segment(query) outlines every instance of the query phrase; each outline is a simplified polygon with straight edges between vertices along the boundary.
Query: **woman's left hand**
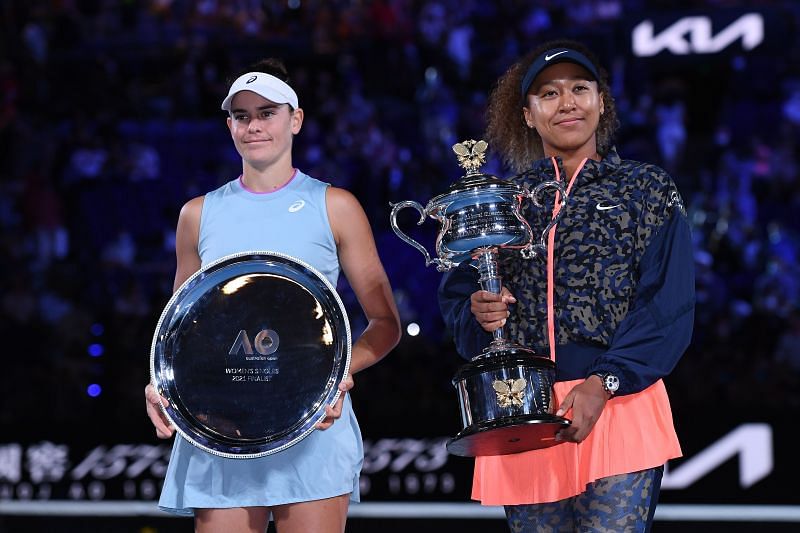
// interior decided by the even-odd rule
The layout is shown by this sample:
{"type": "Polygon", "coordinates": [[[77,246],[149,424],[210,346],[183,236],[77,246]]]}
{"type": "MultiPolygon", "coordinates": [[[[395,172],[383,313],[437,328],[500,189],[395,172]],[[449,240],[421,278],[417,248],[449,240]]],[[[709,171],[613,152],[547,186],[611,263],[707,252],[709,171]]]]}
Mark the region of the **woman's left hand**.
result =
{"type": "Polygon", "coordinates": [[[315,427],[316,429],[325,430],[331,427],[335,421],[341,417],[344,398],[348,391],[352,389],[354,385],[354,381],[351,375],[349,373],[338,386],[341,393],[334,407],[327,405],[325,409],[326,413],[326,417],[321,422],[317,423],[315,427]]]}
{"type": "Polygon", "coordinates": [[[567,395],[562,402],[556,415],[563,416],[571,409],[572,413],[571,425],[559,431],[556,436],[556,440],[580,443],[588,436],[599,418],[605,405],[610,398],[608,394],[603,387],[600,376],[592,375],[582,383],[575,386],[567,395]]]}

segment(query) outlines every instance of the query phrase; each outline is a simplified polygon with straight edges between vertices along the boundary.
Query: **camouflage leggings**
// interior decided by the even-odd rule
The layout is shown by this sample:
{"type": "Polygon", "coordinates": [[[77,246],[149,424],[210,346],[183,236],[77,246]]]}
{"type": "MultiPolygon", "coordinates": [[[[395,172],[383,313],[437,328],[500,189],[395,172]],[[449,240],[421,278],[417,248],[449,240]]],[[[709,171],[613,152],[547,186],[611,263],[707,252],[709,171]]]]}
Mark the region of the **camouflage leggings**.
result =
{"type": "Polygon", "coordinates": [[[603,478],[588,485],[586,491],[576,496],[550,503],[525,505],[505,506],[505,512],[511,533],[560,533],[587,532],[632,533],[649,532],[658,497],[663,471],[663,467],[603,478]]]}

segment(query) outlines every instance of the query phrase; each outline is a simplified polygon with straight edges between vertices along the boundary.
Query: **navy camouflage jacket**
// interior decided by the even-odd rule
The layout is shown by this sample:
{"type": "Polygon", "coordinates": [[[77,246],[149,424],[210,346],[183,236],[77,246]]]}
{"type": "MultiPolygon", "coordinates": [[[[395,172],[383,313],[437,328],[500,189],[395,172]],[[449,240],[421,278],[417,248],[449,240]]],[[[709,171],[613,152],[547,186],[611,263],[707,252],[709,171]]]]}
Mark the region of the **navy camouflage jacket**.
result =
{"type": "MultiPolygon", "coordinates": [[[[556,232],[554,258],[557,381],[585,378],[595,372],[612,372],[621,379],[618,395],[639,392],[670,373],[690,342],[694,316],[694,266],[690,229],[681,197],[669,175],[657,166],[621,159],[613,149],[602,161],[588,160],[575,181],[556,232]]],[[[517,253],[503,252],[500,270],[504,283],[516,298],[506,328],[511,339],[548,356],[546,257],[524,260],[517,253]]],[[[490,343],[491,335],[483,330],[470,311],[470,295],[479,288],[477,270],[465,262],[445,275],[439,287],[439,303],[445,322],[452,330],[458,352],[469,360],[490,343]]],[[[566,178],[559,157],[536,161],[531,170],[510,180],[531,188],[543,180],[555,180],[555,165],[559,165],[562,183],[566,178]]],[[[554,197],[544,209],[526,201],[522,211],[538,238],[551,217],[554,197]]]]}

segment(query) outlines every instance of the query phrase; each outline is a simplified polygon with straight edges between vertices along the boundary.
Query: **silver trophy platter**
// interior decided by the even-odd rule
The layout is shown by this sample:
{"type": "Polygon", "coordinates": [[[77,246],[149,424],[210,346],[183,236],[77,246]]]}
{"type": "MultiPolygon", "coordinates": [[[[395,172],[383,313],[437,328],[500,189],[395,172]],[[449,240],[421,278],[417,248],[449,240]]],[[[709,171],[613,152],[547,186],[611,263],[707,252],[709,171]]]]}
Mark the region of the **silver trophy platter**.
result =
{"type": "Polygon", "coordinates": [[[308,436],[325,416],[325,405],[334,405],[340,394],[338,386],[348,372],[351,353],[351,333],[345,309],[335,289],[324,276],[308,264],[287,255],[269,251],[253,251],[229,255],[207,265],[188,279],[172,296],[161,315],[153,338],[150,361],[151,378],[158,392],[169,401],[164,412],[179,434],[196,446],[213,454],[231,458],[254,458],[282,451],[308,436]]]}

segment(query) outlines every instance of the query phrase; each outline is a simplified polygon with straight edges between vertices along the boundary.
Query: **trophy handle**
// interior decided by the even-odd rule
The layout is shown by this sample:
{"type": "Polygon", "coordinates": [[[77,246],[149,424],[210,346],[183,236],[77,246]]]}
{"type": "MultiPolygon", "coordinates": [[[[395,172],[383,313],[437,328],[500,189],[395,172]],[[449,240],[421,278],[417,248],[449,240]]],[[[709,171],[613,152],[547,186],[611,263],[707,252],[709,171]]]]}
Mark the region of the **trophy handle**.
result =
{"type": "Polygon", "coordinates": [[[544,207],[539,198],[542,192],[546,189],[555,189],[560,195],[560,206],[557,213],[546,226],[541,234],[538,244],[533,244],[528,248],[521,250],[522,257],[526,259],[531,259],[537,255],[544,256],[546,253],[546,245],[547,235],[554,226],[559,223],[565,212],[565,207],[567,199],[567,195],[566,191],[561,183],[553,180],[543,182],[537,185],[528,195],[536,207],[544,207]]]}
{"type": "Polygon", "coordinates": [[[409,236],[400,229],[396,221],[397,212],[407,207],[412,207],[420,213],[420,218],[416,225],[422,225],[427,217],[424,209],[421,204],[415,201],[403,201],[394,204],[390,203],[392,209],[390,217],[390,223],[391,227],[398,237],[421,252],[425,257],[425,267],[433,264],[437,265],[437,270],[442,271],[448,271],[453,265],[448,262],[443,261],[438,258],[432,259],[426,248],[409,236]]]}

